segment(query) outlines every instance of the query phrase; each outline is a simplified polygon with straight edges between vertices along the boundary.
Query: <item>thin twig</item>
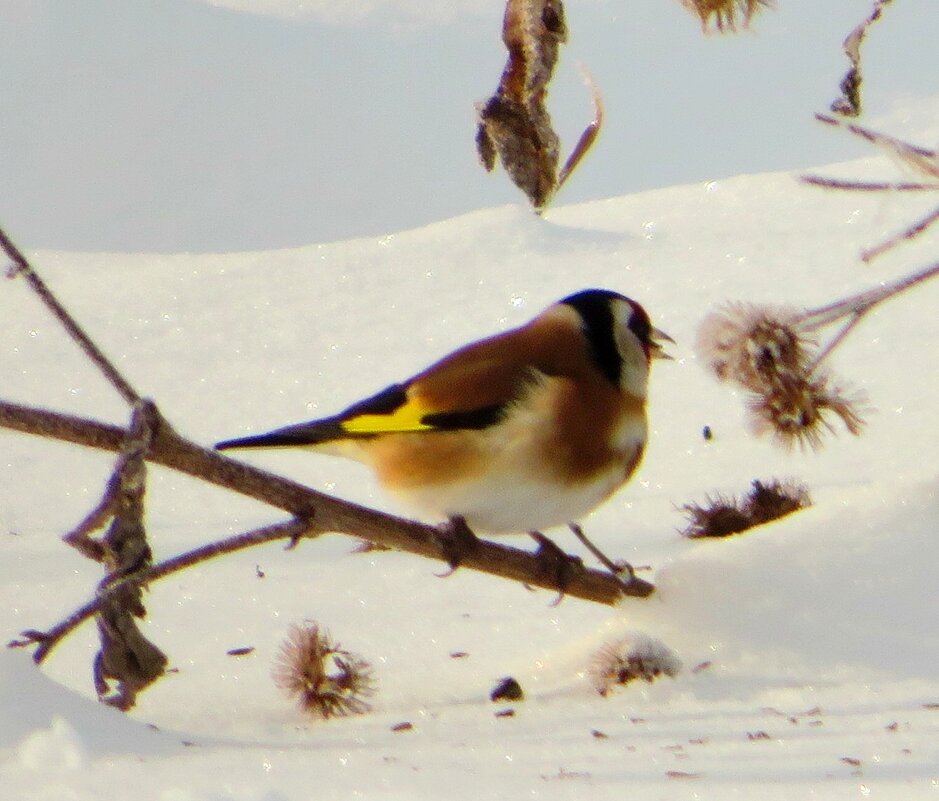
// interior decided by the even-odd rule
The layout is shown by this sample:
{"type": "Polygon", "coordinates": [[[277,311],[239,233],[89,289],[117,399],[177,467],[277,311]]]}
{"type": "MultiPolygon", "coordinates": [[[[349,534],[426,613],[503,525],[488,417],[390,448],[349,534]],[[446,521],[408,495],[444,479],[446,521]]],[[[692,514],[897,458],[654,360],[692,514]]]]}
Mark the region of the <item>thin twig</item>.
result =
{"type": "Polygon", "coordinates": [[[909,143],[894,137],[851,123],[847,123],[835,118],[822,114],[815,113],[815,118],[822,123],[836,127],[844,128],[853,134],[891,153],[908,166],[924,175],[934,178],[939,178],[939,158],[936,151],[909,143]]]}
{"type": "Polygon", "coordinates": [[[205,545],[125,576],[103,588],[95,597],[54,626],[46,631],[29,630],[22,633],[23,639],[11,641],[8,647],[26,647],[33,644],[38,646],[33,654],[35,663],[42,663],[57,644],[77,627],[94,616],[99,610],[119,592],[145,586],[198,563],[212,558],[276,540],[286,538],[293,542],[302,537],[316,536],[322,532],[312,529],[310,520],[295,519],[247,532],[205,545]]]}
{"type": "Polygon", "coordinates": [[[822,348],[811,362],[807,365],[805,370],[806,374],[811,375],[815,372],[819,365],[847,336],[860,322],[867,308],[863,311],[855,312],[829,342],[822,348]]]}
{"type": "Polygon", "coordinates": [[[807,331],[817,330],[841,318],[852,314],[860,317],[877,305],[930,279],[939,274],[939,261],[908,275],[892,283],[870,289],[850,297],[803,313],[798,318],[799,327],[807,331]]]}
{"type": "Polygon", "coordinates": [[[14,264],[13,273],[22,275],[27,283],[44,304],[55,316],[71,337],[129,405],[140,401],[140,396],[103,353],[62,305],[21,252],[0,227],[0,246],[14,264]]]}
{"type": "Polygon", "coordinates": [[[939,206],[931,212],[906,229],[880,244],[862,252],[861,257],[864,262],[868,263],[877,257],[892,249],[902,242],[911,240],[918,236],[939,219],[939,206]]]}
{"type": "Polygon", "coordinates": [[[589,71],[581,64],[580,69],[585,84],[591,93],[594,110],[594,116],[591,122],[586,126],[558,175],[556,185],[552,193],[552,198],[558,192],[592,147],[599,134],[602,127],[604,116],[604,108],[602,96],[589,71]]]}
{"type": "Polygon", "coordinates": [[[904,192],[935,191],[939,190],[939,184],[933,183],[908,182],[904,183],[888,182],[859,182],[829,178],[823,176],[808,175],[800,177],[800,181],[807,184],[814,185],[829,189],[849,191],[870,192],[904,192]]]}

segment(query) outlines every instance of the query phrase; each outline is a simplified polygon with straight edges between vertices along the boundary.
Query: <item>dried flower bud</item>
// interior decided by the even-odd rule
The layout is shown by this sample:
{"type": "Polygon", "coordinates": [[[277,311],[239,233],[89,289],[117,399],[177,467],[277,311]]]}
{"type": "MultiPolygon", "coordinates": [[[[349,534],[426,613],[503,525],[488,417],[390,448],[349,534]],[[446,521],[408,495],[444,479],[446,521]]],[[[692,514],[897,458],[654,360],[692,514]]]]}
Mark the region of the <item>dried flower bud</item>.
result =
{"type": "Polygon", "coordinates": [[[802,373],[806,369],[809,344],[798,329],[799,312],[788,308],[774,308],[743,303],[730,303],[705,318],[699,326],[696,348],[700,357],[706,361],[709,368],[720,380],[733,381],[757,393],[777,381],[780,376],[802,373]]]}
{"type": "Polygon", "coordinates": [[[369,663],[358,656],[342,649],[314,621],[308,621],[303,625],[292,626],[275,663],[272,673],[274,683],[292,697],[296,697],[303,710],[324,719],[367,712],[370,706],[362,699],[375,693],[375,684],[369,663]]]}
{"type": "Polygon", "coordinates": [[[681,671],[681,663],[676,654],[661,642],[643,634],[633,634],[613,643],[607,643],[596,652],[588,669],[588,676],[593,686],[600,695],[605,696],[618,686],[624,685],[637,678],[650,683],[662,675],[673,677],[681,671]]]}
{"type": "Polygon", "coordinates": [[[700,17],[703,29],[707,31],[709,22],[713,19],[717,30],[721,32],[737,30],[738,15],[742,17],[742,27],[746,28],[749,24],[752,17],[763,7],[769,7],[773,5],[772,0],[682,0],[683,5],[700,17]]]}
{"type": "Polygon", "coordinates": [[[807,488],[799,482],[773,480],[767,481],[754,480],[748,493],[741,499],[731,496],[718,495],[706,498],[705,504],[690,503],[682,507],[689,521],[681,533],[685,536],[692,538],[729,536],[772,521],[811,505],[811,500],[807,488]]]}
{"type": "Polygon", "coordinates": [[[713,497],[708,496],[703,505],[695,503],[686,504],[682,508],[688,519],[688,525],[681,531],[682,535],[690,538],[713,537],[724,537],[744,531],[752,527],[753,523],[749,515],[741,508],[737,498],[718,495],[713,497]]]}
{"type": "Polygon", "coordinates": [[[760,435],[772,431],[778,442],[787,447],[808,445],[814,449],[820,446],[824,431],[835,432],[827,413],[832,413],[840,419],[850,433],[857,435],[861,432],[864,422],[858,407],[864,402],[863,393],[854,393],[849,397],[843,388],[833,384],[831,376],[824,373],[813,377],[792,375],[761,392],[754,394],[749,403],[752,427],[755,434],[760,435]]]}

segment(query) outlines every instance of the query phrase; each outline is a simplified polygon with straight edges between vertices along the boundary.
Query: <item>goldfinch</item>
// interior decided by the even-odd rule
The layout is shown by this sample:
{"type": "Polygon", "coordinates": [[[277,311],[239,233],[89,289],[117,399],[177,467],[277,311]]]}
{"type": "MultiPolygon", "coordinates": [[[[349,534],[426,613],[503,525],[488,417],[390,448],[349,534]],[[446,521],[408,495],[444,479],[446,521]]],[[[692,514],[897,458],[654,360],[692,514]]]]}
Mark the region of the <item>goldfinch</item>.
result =
{"type": "Polygon", "coordinates": [[[419,513],[466,524],[477,534],[531,533],[580,520],[623,485],[639,465],[647,441],[646,399],[651,359],[666,358],[660,340],[673,341],[651,325],[648,315],[639,303],[612,291],[590,288],[556,302],[523,326],[462,347],[403,383],[393,385],[331,417],[284,427],[265,434],[219,442],[215,448],[301,447],[354,459],[371,466],[381,484],[419,513]]]}

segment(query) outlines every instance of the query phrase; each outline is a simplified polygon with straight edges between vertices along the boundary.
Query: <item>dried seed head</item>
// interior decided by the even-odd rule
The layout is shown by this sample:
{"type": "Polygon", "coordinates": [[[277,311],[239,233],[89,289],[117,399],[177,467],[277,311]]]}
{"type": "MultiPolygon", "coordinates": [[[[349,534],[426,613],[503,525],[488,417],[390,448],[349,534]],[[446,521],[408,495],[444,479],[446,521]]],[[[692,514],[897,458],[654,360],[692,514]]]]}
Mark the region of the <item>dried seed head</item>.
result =
{"type": "Polygon", "coordinates": [[[292,626],[276,660],[272,672],[273,681],[290,696],[295,697],[303,710],[324,719],[367,712],[370,706],[362,699],[374,694],[375,686],[370,664],[356,655],[342,649],[312,620],[304,624],[292,626]]]}
{"type": "Polygon", "coordinates": [[[755,526],[775,520],[811,505],[812,503],[807,487],[803,484],[795,480],[783,481],[774,479],[768,482],[754,480],[743,507],[755,526]]]}
{"type": "Polygon", "coordinates": [[[755,393],[749,403],[752,429],[757,436],[772,431],[777,441],[787,447],[807,445],[814,449],[820,446],[824,431],[835,432],[829,418],[831,413],[839,418],[850,433],[859,436],[864,424],[860,409],[864,401],[863,393],[856,392],[849,395],[844,388],[834,384],[830,374],[816,374],[812,377],[791,375],[755,393]]]}
{"type": "Polygon", "coordinates": [[[704,504],[690,503],[680,507],[690,521],[681,532],[683,536],[692,538],[729,536],[769,522],[811,505],[811,501],[807,488],[799,482],[773,480],[767,481],[754,480],[748,493],[741,499],[731,496],[717,495],[713,497],[707,497],[704,504]]]}
{"type": "Polygon", "coordinates": [[[673,677],[681,671],[681,663],[676,654],[661,642],[644,634],[634,634],[615,642],[604,644],[594,655],[588,670],[588,676],[593,686],[600,695],[605,696],[618,686],[624,685],[635,679],[641,679],[650,683],[662,675],[673,677]]]}
{"type": "Polygon", "coordinates": [[[753,525],[751,519],[740,507],[740,503],[736,498],[719,495],[712,497],[707,497],[704,504],[690,503],[681,507],[689,522],[680,534],[689,538],[712,537],[724,537],[747,530],[753,525]]]}
{"type": "Polygon", "coordinates": [[[683,4],[700,17],[703,29],[707,31],[709,22],[713,19],[716,29],[721,32],[736,31],[738,18],[742,18],[742,27],[746,28],[749,24],[752,17],[763,7],[769,7],[773,5],[772,0],[682,0],[683,4]]]}
{"type": "Polygon", "coordinates": [[[807,368],[810,343],[803,336],[798,327],[799,314],[796,310],[787,308],[773,308],[742,303],[731,303],[704,318],[698,329],[696,348],[698,353],[718,379],[735,382],[756,393],[791,374],[802,374],[807,368]]]}

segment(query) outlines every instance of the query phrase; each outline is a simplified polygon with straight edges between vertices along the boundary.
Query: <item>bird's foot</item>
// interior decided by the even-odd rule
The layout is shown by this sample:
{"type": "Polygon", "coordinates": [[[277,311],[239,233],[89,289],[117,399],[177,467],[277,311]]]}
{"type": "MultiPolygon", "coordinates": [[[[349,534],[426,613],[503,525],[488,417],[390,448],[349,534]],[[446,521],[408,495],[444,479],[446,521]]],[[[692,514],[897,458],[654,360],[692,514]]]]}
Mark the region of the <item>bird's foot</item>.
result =
{"type": "Polygon", "coordinates": [[[438,527],[437,541],[443,556],[451,568],[444,573],[435,575],[443,578],[448,577],[454,573],[460,565],[467,554],[472,552],[478,547],[479,539],[461,516],[454,516],[438,527]]]}
{"type": "Polygon", "coordinates": [[[571,531],[580,541],[613,575],[619,579],[624,586],[629,586],[636,578],[634,569],[630,563],[624,560],[613,560],[608,557],[588,539],[580,525],[572,522],[568,524],[571,531]]]}
{"type": "Polygon", "coordinates": [[[536,555],[544,573],[553,579],[555,587],[559,594],[550,606],[557,606],[563,599],[571,578],[575,571],[583,571],[584,567],[580,558],[566,553],[550,539],[541,533],[533,530],[530,535],[538,544],[536,555]]]}

